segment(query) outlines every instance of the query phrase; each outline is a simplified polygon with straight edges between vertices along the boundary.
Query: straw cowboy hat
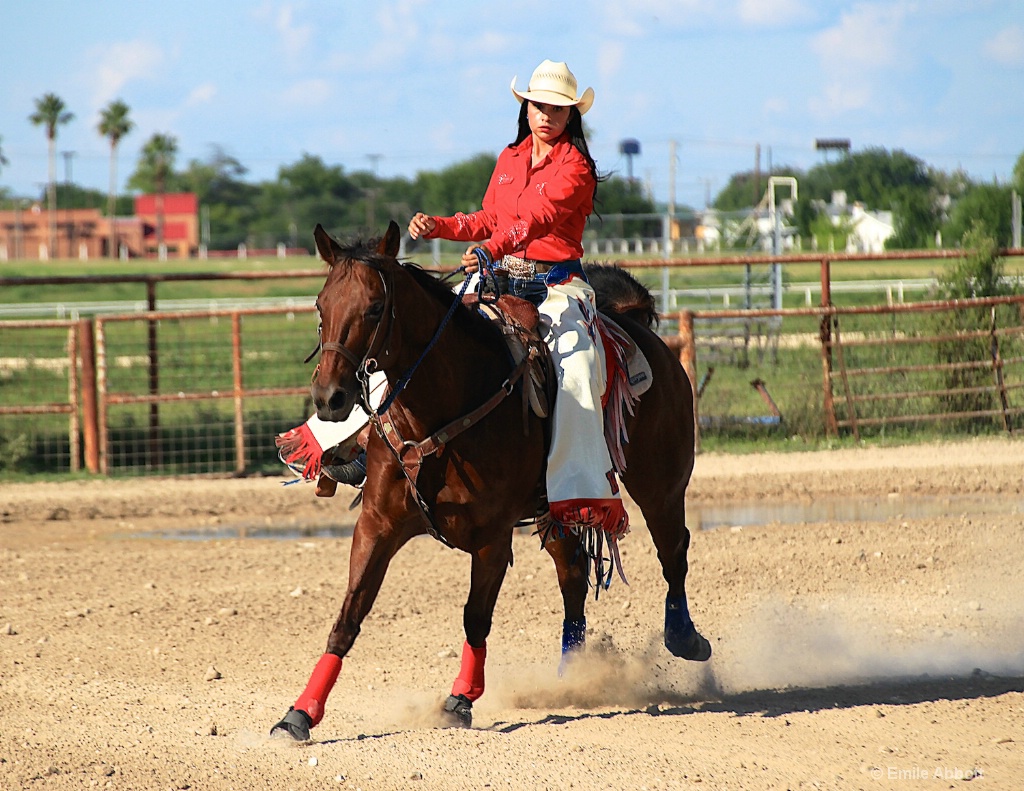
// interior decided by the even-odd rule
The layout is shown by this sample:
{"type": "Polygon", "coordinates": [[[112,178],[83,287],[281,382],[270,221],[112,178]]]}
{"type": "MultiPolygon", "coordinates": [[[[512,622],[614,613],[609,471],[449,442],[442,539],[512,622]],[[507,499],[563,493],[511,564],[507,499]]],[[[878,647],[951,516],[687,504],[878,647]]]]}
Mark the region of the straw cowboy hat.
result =
{"type": "Polygon", "coordinates": [[[592,106],[594,99],[594,90],[589,87],[579,96],[577,80],[564,62],[555,62],[545,59],[534,71],[526,91],[516,90],[516,76],[511,83],[511,91],[520,103],[526,100],[557,106],[577,106],[581,114],[585,114],[592,106]]]}

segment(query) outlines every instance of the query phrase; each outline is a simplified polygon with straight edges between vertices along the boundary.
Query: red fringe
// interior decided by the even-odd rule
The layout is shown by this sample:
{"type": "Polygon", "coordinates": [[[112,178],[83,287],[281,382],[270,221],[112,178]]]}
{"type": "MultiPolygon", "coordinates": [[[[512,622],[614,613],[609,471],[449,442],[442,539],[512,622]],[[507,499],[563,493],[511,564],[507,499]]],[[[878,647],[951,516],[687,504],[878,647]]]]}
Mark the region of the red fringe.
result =
{"type": "Polygon", "coordinates": [[[314,479],[318,477],[321,469],[321,459],[323,450],[307,425],[304,423],[299,426],[276,436],[275,443],[279,450],[279,454],[283,462],[293,469],[300,468],[304,479],[314,479]]]}
{"type": "Polygon", "coordinates": [[[627,535],[629,528],[628,516],[621,498],[610,498],[608,499],[575,499],[552,502],[549,506],[550,520],[566,528],[598,528],[606,534],[611,542],[627,535]]]}
{"type": "Polygon", "coordinates": [[[619,338],[615,329],[598,316],[598,324],[604,349],[607,372],[607,381],[602,403],[605,418],[604,422],[605,436],[611,460],[615,471],[620,475],[625,472],[626,465],[623,445],[629,442],[625,426],[625,414],[633,415],[634,405],[638,400],[628,380],[628,363],[625,357],[626,343],[619,338]]]}

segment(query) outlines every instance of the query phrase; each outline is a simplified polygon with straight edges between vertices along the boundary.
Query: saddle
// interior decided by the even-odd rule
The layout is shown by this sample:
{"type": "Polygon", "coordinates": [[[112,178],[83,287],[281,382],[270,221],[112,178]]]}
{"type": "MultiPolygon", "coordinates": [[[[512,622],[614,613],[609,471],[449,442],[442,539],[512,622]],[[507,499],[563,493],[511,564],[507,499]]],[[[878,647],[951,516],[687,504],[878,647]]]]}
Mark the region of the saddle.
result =
{"type": "Polygon", "coordinates": [[[527,375],[523,376],[524,415],[528,407],[541,419],[549,416],[554,396],[552,385],[554,379],[550,351],[543,339],[546,330],[542,325],[542,318],[536,306],[527,300],[505,293],[493,301],[481,301],[477,293],[469,293],[463,297],[463,304],[480,312],[487,317],[497,326],[505,341],[514,366],[518,366],[523,360],[529,358],[527,375]]]}

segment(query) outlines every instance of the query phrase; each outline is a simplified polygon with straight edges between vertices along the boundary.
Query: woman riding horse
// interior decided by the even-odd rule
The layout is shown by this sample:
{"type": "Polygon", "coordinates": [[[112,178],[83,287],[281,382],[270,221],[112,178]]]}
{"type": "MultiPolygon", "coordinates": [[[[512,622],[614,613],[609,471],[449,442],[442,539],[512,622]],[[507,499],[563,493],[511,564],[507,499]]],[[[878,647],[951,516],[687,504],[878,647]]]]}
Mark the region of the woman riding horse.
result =
{"type": "Polygon", "coordinates": [[[469,247],[461,259],[466,272],[476,272],[480,252],[501,273],[507,274],[509,293],[533,301],[548,320],[550,328],[545,338],[556,366],[559,388],[552,418],[552,438],[548,457],[547,492],[551,520],[560,530],[599,526],[613,539],[623,536],[629,528],[606,441],[602,402],[605,386],[605,368],[594,294],[581,265],[583,229],[593,209],[599,177],[584,134],[582,117],[594,103],[592,87],[579,94],[576,79],[565,63],[545,60],[535,69],[525,92],[517,89],[514,77],[510,89],[520,105],[516,138],[500,153],[479,211],[444,218],[417,213],[409,224],[409,236],[479,242],[469,247]]]}

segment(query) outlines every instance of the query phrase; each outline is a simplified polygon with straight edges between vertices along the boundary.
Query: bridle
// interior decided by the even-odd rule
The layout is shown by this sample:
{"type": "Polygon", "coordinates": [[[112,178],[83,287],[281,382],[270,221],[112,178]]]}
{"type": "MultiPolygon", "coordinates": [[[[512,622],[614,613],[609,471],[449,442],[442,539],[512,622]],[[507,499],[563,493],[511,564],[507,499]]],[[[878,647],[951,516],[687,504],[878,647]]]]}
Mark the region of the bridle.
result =
{"type": "MultiPolygon", "coordinates": [[[[308,363],[318,354],[328,351],[337,352],[354,366],[356,378],[360,383],[359,403],[367,413],[373,414],[369,399],[369,379],[371,374],[379,369],[378,356],[387,356],[395,323],[394,291],[381,269],[366,264],[376,271],[381,280],[384,292],[384,303],[380,317],[375,326],[365,353],[360,358],[350,349],[337,341],[324,341],[322,334],[322,316],[317,328],[318,344],[303,362],[308,363]],[[386,317],[388,321],[386,334],[381,332],[382,323],[386,317]]],[[[311,381],[316,379],[320,370],[319,362],[311,377],[311,381]]]]}

